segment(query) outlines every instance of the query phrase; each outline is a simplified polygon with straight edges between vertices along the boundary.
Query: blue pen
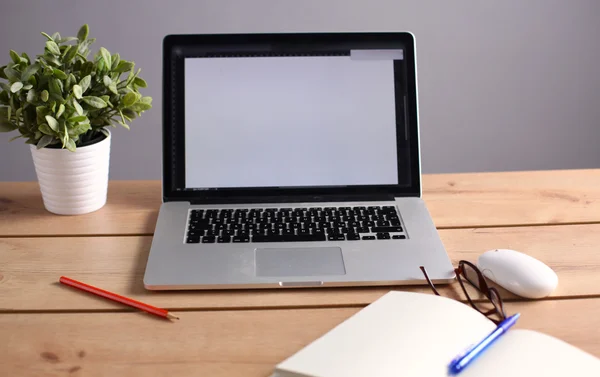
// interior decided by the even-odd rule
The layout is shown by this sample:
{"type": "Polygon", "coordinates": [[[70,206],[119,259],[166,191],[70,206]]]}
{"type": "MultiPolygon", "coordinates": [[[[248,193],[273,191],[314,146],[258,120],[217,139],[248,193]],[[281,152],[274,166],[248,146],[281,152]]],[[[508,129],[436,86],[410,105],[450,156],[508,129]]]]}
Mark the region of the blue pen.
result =
{"type": "Polygon", "coordinates": [[[496,329],[486,336],[483,340],[467,349],[467,350],[455,358],[449,365],[449,370],[451,374],[458,374],[463,370],[476,358],[485,351],[485,349],[489,346],[501,336],[507,332],[510,327],[512,327],[520,316],[520,312],[513,315],[507,318],[499,324],[496,329]]]}

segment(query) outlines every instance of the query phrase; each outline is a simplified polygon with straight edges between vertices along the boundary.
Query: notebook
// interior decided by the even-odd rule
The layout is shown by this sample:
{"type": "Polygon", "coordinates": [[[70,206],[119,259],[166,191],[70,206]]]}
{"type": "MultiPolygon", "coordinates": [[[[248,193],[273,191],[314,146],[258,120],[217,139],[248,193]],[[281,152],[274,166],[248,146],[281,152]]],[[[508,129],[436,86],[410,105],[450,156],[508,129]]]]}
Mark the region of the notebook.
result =
{"type": "MultiPolygon", "coordinates": [[[[428,294],[391,291],[275,367],[273,377],[362,377],[366,376],[387,377],[435,377],[448,376],[448,363],[470,345],[479,341],[495,328],[494,323],[469,306],[453,299],[428,294]]],[[[477,376],[495,377],[542,376],[546,377],[561,376],[600,376],[600,359],[559,339],[537,332],[519,328],[518,324],[501,337],[458,376],[470,377],[477,376]]]]}

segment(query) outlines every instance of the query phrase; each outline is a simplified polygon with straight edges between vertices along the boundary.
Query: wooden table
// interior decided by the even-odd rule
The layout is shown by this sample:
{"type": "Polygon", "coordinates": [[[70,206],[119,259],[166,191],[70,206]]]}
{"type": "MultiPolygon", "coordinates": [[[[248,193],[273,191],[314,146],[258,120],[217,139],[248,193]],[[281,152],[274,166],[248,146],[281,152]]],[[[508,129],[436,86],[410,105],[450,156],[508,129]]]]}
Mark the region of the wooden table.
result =
{"type": "MultiPolygon", "coordinates": [[[[390,290],[429,292],[427,287],[392,287],[194,292],[150,292],[143,289],[142,280],[160,200],[160,183],[156,181],[112,181],[107,205],[95,213],[79,216],[57,216],[45,211],[36,182],[0,183],[0,376],[269,376],[274,366],[390,290]],[[61,274],[174,311],[182,318],[175,324],[57,284],[61,274]]],[[[550,265],[559,274],[559,287],[548,299],[525,300],[502,291],[509,312],[521,311],[522,318],[517,326],[541,331],[560,338],[600,357],[600,179],[600,170],[551,171],[425,175],[424,180],[424,197],[453,262],[463,259],[474,261],[481,252],[494,248],[513,248],[527,253],[550,265]]],[[[464,301],[456,282],[443,288],[442,294],[464,301]]]]}

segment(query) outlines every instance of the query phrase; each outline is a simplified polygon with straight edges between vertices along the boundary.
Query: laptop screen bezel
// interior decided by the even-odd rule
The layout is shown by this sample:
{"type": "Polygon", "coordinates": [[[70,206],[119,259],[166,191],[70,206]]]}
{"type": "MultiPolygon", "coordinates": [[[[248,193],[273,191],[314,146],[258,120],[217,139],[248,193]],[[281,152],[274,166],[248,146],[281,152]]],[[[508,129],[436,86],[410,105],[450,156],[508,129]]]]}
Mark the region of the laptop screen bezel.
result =
{"type": "Polygon", "coordinates": [[[163,201],[187,201],[195,203],[224,203],[292,201],[387,200],[396,197],[412,197],[421,195],[421,183],[416,72],[415,44],[413,35],[408,32],[372,33],[305,33],[253,34],[221,34],[167,35],[163,41],[163,166],[163,201]],[[206,189],[185,189],[185,122],[184,59],[209,51],[213,53],[249,52],[254,53],[262,51],[268,53],[283,51],[287,52],[320,49],[393,48],[402,46],[406,68],[405,78],[407,87],[406,99],[395,98],[397,102],[407,100],[401,105],[406,109],[402,129],[397,125],[397,138],[404,137],[401,133],[407,132],[409,142],[410,170],[409,184],[325,187],[206,189]]]}

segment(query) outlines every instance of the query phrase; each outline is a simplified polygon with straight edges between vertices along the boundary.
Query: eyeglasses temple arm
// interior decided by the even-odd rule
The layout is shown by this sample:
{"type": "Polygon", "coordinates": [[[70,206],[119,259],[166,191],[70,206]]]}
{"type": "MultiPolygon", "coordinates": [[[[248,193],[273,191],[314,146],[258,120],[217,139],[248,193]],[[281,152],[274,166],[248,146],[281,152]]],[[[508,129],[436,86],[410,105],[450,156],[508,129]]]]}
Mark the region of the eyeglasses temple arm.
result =
{"type": "Polygon", "coordinates": [[[420,266],[420,268],[426,279],[430,287],[436,295],[440,296],[439,292],[437,290],[431,281],[424,267],[425,266],[420,266]]]}

